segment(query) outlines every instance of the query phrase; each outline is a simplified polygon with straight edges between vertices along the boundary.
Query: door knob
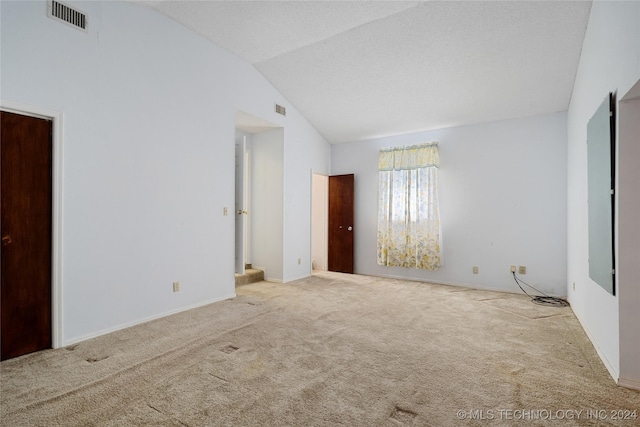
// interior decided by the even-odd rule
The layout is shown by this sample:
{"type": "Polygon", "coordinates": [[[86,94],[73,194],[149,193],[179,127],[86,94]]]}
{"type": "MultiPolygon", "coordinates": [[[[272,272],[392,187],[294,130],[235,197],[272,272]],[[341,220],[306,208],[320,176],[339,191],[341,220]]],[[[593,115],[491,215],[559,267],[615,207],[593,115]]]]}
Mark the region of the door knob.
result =
{"type": "Polygon", "coordinates": [[[350,225],[348,228],[348,231],[352,231],[353,229],[352,225],[351,227],[350,225]]]}
{"type": "Polygon", "coordinates": [[[247,214],[248,216],[248,212],[243,210],[237,210],[237,214],[239,215],[243,214],[247,214]]]}
{"type": "Polygon", "coordinates": [[[4,246],[8,245],[12,243],[12,239],[10,235],[6,235],[2,237],[2,245],[4,246]]]}

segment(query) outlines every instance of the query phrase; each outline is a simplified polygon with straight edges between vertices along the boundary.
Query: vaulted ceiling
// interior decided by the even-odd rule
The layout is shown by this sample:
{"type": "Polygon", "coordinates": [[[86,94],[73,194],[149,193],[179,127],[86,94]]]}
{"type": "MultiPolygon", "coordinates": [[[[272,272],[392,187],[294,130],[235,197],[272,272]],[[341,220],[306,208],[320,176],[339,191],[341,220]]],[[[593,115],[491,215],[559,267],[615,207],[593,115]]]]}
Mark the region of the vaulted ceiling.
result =
{"type": "Polygon", "coordinates": [[[563,111],[568,108],[592,2],[578,1],[316,1],[141,1],[251,63],[332,144],[398,134],[563,111]]]}

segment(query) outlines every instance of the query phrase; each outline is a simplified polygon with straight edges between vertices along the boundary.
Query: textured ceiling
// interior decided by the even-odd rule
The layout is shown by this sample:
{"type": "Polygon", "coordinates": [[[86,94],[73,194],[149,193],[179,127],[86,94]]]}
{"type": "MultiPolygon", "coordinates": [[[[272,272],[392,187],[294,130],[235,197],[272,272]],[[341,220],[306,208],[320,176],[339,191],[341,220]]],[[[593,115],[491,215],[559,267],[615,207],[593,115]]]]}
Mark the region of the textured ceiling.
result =
{"type": "Polygon", "coordinates": [[[172,18],[253,64],[293,106],[297,108],[332,144],[403,133],[563,111],[568,107],[590,10],[591,2],[539,1],[529,2],[517,1],[465,2],[341,1],[152,1],[143,3],[172,18]]]}

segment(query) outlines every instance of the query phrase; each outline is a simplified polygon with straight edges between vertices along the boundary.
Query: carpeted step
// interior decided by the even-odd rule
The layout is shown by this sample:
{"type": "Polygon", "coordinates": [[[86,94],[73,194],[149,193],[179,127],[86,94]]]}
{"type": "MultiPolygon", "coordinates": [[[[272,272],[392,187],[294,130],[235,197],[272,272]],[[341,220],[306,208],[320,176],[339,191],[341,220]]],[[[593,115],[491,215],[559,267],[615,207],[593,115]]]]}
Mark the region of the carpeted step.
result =
{"type": "Polygon", "coordinates": [[[235,274],[235,286],[239,286],[257,282],[264,281],[264,270],[255,269],[251,268],[252,269],[245,269],[245,274],[243,275],[235,274]]]}

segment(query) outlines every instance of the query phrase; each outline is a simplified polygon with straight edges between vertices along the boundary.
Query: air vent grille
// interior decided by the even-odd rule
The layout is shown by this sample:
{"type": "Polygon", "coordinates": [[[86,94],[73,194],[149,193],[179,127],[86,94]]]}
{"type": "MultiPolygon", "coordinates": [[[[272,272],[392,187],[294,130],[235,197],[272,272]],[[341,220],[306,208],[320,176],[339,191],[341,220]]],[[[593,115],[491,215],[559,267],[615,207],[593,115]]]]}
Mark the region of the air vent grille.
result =
{"type": "Polygon", "coordinates": [[[286,109],[285,107],[278,104],[275,104],[275,112],[284,116],[286,116],[286,109]]]}
{"type": "Polygon", "coordinates": [[[87,31],[87,15],[84,13],[54,0],[48,2],[48,16],[65,23],[75,28],[85,31],[87,31]]]}

